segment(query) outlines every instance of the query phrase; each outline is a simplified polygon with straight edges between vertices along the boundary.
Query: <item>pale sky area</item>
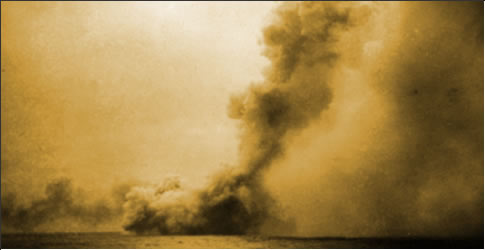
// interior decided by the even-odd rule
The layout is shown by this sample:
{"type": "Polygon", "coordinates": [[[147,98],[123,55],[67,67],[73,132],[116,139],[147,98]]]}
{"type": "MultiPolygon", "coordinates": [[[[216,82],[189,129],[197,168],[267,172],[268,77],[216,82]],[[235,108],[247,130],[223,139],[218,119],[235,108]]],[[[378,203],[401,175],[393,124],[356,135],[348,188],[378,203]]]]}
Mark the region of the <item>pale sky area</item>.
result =
{"type": "Polygon", "coordinates": [[[224,163],[233,163],[237,158],[237,124],[226,116],[229,95],[243,90],[253,81],[261,80],[263,67],[269,63],[261,54],[261,30],[276,3],[266,2],[255,5],[242,2],[224,3],[159,2],[155,3],[102,3],[59,3],[24,4],[11,2],[2,6],[2,72],[2,98],[2,112],[7,119],[2,119],[3,142],[8,143],[9,139],[20,141],[2,150],[28,152],[28,159],[1,158],[8,162],[19,161],[14,167],[2,163],[2,186],[11,183],[20,184],[24,181],[43,182],[37,176],[48,178],[61,175],[73,176],[81,182],[93,185],[110,185],[114,181],[129,178],[156,181],[168,174],[177,174],[196,182],[224,163]],[[11,126],[27,126],[36,123],[35,128],[28,129],[24,137],[12,134],[11,126]]]}

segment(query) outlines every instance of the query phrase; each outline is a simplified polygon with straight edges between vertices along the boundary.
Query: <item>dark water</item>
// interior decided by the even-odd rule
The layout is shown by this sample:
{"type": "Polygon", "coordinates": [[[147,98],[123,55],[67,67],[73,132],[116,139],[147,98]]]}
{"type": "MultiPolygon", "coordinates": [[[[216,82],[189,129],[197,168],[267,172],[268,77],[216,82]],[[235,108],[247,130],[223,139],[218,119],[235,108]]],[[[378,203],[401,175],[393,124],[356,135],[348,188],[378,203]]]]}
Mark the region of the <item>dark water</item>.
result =
{"type": "Polygon", "coordinates": [[[1,248],[483,248],[484,244],[483,238],[479,239],[405,239],[373,238],[298,238],[276,237],[248,236],[142,236],[126,235],[119,233],[49,233],[41,234],[38,233],[34,234],[1,234],[1,248]]]}

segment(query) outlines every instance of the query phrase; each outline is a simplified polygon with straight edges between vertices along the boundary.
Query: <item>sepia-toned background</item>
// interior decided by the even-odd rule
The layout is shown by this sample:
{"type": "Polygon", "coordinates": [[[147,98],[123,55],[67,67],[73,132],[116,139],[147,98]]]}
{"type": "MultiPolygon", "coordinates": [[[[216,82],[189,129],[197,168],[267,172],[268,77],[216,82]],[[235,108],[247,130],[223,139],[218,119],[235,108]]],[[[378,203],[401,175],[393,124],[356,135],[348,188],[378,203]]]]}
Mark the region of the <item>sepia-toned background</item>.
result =
{"type": "Polygon", "coordinates": [[[453,237],[483,236],[483,2],[353,2],[349,3],[195,2],[1,2],[1,170],[2,232],[91,232],[114,231],[191,233],[195,230],[218,230],[192,218],[212,211],[233,213],[242,203],[252,224],[230,228],[233,232],[299,236],[344,236],[348,237],[427,236],[453,237]],[[206,190],[209,204],[218,192],[211,187],[231,183],[233,176],[244,178],[244,184],[228,184],[231,195],[242,201],[231,201],[229,210],[212,210],[212,205],[195,205],[185,200],[186,191],[169,198],[159,198],[160,182],[166,192],[181,185],[206,190]],[[144,215],[148,222],[139,219],[141,202],[160,216],[144,215]],[[166,211],[177,222],[160,221],[166,211]],[[236,169],[237,174],[226,174],[226,169],[236,169]],[[261,205],[268,196],[274,203],[261,205]],[[173,205],[171,198],[185,205],[173,205]]]}

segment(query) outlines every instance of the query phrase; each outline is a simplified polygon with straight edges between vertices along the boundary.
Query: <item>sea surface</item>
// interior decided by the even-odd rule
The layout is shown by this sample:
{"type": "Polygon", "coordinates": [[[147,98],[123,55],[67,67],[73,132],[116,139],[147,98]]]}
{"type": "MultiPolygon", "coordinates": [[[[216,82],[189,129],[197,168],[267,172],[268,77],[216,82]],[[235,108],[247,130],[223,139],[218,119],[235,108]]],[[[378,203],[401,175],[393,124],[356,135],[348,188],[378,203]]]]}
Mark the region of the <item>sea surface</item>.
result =
{"type": "Polygon", "coordinates": [[[398,239],[382,238],[300,238],[278,237],[247,236],[143,236],[127,235],[120,233],[31,233],[27,234],[1,234],[1,248],[122,248],[233,248],[484,248],[484,243],[483,238],[471,239],[446,239],[402,238],[398,239]]]}

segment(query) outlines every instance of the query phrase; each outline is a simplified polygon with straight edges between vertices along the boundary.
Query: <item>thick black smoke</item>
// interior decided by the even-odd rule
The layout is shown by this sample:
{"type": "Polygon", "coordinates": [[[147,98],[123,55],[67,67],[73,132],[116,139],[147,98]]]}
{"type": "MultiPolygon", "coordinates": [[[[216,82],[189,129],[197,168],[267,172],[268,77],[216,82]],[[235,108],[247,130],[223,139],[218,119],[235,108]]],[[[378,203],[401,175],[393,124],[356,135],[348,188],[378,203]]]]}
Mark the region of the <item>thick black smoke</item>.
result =
{"type": "Polygon", "coordinates": [[[185,234],[239,234],[257,232],[265,222],[284,224],[275,213],[276,206],[262,184],[264,170],[271,166],[272,162],[284,153],[286,140],[290,134],[298,132],[319,116],[321,112],[327,108],[332,99],[332,94],[328,85],[340,55],[337,45],[342,34],[356,27],[358,22],[363,22],[368,11],[365,7],[353,4],[324,2],[325,3],[285,3],[277,12],[277,20],[264,30],[265,55],[272,62],[265,81],[254,85],[245,93],[232,98],[229,109],[229,117],[240,120],[241,130],[240,161],[235,167],[216,175],[207,187],[201,190],[186,190],[177,178],[169,178],[156,187],[137,187],[128,194],[125,206],[124,229],[138,233],[185,234]]]}

